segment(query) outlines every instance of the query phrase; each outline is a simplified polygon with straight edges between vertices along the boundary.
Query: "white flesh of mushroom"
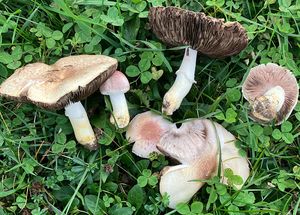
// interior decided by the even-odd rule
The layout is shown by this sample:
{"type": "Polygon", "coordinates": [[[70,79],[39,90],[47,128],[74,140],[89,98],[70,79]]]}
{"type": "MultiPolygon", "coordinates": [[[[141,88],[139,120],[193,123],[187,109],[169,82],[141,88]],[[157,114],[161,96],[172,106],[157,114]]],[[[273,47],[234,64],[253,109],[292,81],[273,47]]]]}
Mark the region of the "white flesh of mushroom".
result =
{"type": "Polygon", "coordinates": [[[258,97],[253,101],[252,106],[253,109],[251,113],[253,116],[257,118],[265,121],[269,121],[275,118],[278,112],[279,112],[283,105],[285,100],[285,93],[283,88],[279,86],[275,86],[270,89],[263,95],[258,97]]]}
{"type": "Polygon", "coordinates": [[[285,97],[285,93],[283,88],[279,86],[277,86],[268,90],[264,95],[269,100],[276,110],[278,112],[281,108],[284,103],[285,97]]]}
{"type": "Polygon", "coordinates": [[[71,103],[65,107],[65,114],[69,119],[72,125],[74,132],[76,138],[79,143],[88,147],[88,148],[95,147],[96,139],[94,132],[87,116],[87,114],[83,106],[80,102],[74,102],[76,103],[71,103]]]}
{"type": "Polygon", "coordinates": [[[182,61],[181,65],[179,69],[176,73],[177,77],[174,83],[169,90],[165,95],[163,101],[163,106],[162,110],[165,114],[170,115],[179,108],[185,96],[187,95],[191,88],[193,83],[195,83],[194,76],[195,78],[195,71],[197,55],[197,51],[193,49],[189,48],[186,48],[184,57],[182,61]]]}

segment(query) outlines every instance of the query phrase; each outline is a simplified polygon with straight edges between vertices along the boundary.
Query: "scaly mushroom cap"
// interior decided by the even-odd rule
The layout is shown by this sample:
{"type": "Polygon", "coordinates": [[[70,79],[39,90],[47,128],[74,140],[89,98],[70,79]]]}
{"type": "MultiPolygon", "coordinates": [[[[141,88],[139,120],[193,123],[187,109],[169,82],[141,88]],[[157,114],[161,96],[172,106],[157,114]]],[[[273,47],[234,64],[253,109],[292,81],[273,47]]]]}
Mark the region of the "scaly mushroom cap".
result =
{"type": "Polygon", "coordinates": [[[31,102],[46,109],[60,109],[66,106],[70,102],[76,102],[85,98],[98,89],[101,84],[117,69],[117,60],[108,56],[98,55],[79,55],[62,58],[54,64],[50,66],[43,63],[37,63],[29,64],[16,70],[10,77],[1,84],[0,89],[0,95],[11,99],[23,102],[31,102]]]}
{"type": "Polygon", "coordinates": [[[132,149],[133,153],[139,156],[144,158],[148,158],[150,153],[154,152],[161,153],[157,150],[156,145],[159,141],[162,135],[170,129],[176,127],[175,125],[170,122],[166,120],[161,116],[149,111],[136,115],[129,124],[126,134],[126,138],[131,142],[135,142],[132,149]]]}
{"type": "Polygon", "coordinates": [[[299,87],[296,79],[294,75],[287,69],[272,63],[262,64],[252,68],[249,73],[242,87],[242,92],[244,97],[252,106],[252,112],[250,113],[250,117],[257,121],[264,123],[268,123],[274,119],[276,124],[280,124],[289,117],[292,111],[296,105],[298,100],[299,92],[299,87]],[[269,103],[265,101],[267,99],[263,96],[266,92],[275,87],[281,87],[284,91],[284,101],[282,106],[279,111],[273,108],[269,103]],[[261,116],[257,116],[259,112],[261,116]]]}
{"type": "Polygon", "coordinates": [[[124,93],[130,90],[130,86],[129,82],[127,78],[123,73],[119,71],[115,71],[105,82],[101,85],[100,90],[102,94],[107,95],[115,93],[124,93]]]}
{"type": "Polygon", "coordinates": [[[221,58],[233,55],[238,53],[246,47],[248,42],[248,38],[245,29],[237,22],[230,22],[224,23],[224,19],[219,19],[207,16],[203,13],[198,13],[174,7],[151,7],[149,13],[149,19],[150,25],[157,37],[164,42],[172,46],[187,45],[200,52],[210,57],[221,58]]]}

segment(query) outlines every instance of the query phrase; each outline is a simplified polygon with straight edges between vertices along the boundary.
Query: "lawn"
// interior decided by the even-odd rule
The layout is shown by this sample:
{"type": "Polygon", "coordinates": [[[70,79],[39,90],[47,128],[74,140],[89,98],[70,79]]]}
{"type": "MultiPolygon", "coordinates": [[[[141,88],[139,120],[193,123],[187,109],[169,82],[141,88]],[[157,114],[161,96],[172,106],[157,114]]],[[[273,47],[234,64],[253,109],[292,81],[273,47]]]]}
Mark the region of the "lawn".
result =
{"type": "Polygon", "coordinates": [[[162,155],[154,154],[148,159],[140,158],[132,153],[132,145],[126,138],[126,128],[118,129],[109,122],[112,106],[108,96],[102,96],[98,90],[82,102],[98,137],[99,149],[91,151],[77,143],[70,123],[63,110],[51,111],[26,103],[20,103],[0,97],[0,214],[42,215],[47,214],[109,214],[113,215],[148,214],[184,214],[188,215],[209,214],[271,214],[300,214],[300,138],[300,103],[297,104],[290,117],[280,125],[262,125],[250,119],[248,102],[242,96],[241,87],[251,68],[260,64],[275,63],[292,71],[299,83],[300,67],[300,0],[268,0],[264,1],[246,0],[187,0],[119,0],[115,1],[103,0],[0,0],[0,82],[4,81],[17,69],[28,63],[41,62],[52,64],[62,57],[83,54],[102,54],[118,59],[118,69],[126,74],[130,82],[130,91],[126,93],[131,120],[136,114],[151,110],[161,115],[163,97],[176,78],[175,72],[179,68],[186,46],[169,46],[157,38],[150,27],[148,17],[149,8],[153,6],[175,6],[230,21],[239,21],[246,30],[249,40],[246,48],[238,54],[217,60],[198,53],[196,69],[195,83],[177,111],[172,116],[164,116],[170,121],[179,124],[190,118],[206,118],[221,124],[237,138],[236,144],[241,155],[248,157],[251,173],[241,190],[220,183],[218,176],[210,179],[206,183],[188,203],[181,204],[175,209],[168,208],[168,196],[159,194],[159,172],[166,166],[176,165],[175,161],[162,155]]]}

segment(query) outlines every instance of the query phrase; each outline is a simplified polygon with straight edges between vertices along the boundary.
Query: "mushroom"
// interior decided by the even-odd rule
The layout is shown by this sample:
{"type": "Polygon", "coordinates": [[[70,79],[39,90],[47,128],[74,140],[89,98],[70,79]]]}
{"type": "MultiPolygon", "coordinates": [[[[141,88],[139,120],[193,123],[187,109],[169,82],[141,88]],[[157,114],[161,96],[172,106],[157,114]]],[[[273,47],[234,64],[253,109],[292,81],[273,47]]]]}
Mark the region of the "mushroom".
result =
{"type": "Polygon", "coordinates": [[[245,99],[250,103],[251,108],[250,117],[254,120],[266,124],[274,121],[276,125],[280,124],[289,117],[292,111],[296,105],[298,100],[299,91],[299,87],[296,79],[294,75],[287,69],[272,63],[262,64],[252,68],[249,73],[242,86],[242,92],[245,99]]]}
{"type": "MultiPolygon", "coordinates": [[[[169,208],[175,208],[178,203],[186,202],[190,200],[192,197],[204,184],[203,180],[207,180],[217,173],[219,156],[218,155],[219,151],[221,154],[222,182],[227,184],[227,180],[224,176],[223,171],[227,168],[232,169],[234,175],[240,175],[245,183],[249,175],[249,167],[246,158],[241,157],[234,145],[233,141],[235,140],[234,136],[227,131],[220,125],[209,120],[203,119],[194,119],[183,123],[180,128],[172,128],[161,137],[157,147],[161,152],[179,161],[182,164],[171,167],[166,167],[161,171],[160,192],[162,194],[167,193],[169,196],[169,208]]],[[[242,185],[238,185],[237,188],[241,188],[242,185]]]]}
{"type": "Polygon", "coordinates": [[[165,95],[163,101],[163,106],[162,111],[168,115],[172,115],[174,111],[178,109],[183,99],[188,93],[195,82],[194,78],[196,65],[197,51],[210,57],[222,58],[237,54],[247,46],[248,40],[245,29],[237,22],[226,22],[225,24],[223,19],[219,19],[207,16],[203,13],[198,13],[174,7],[151,7],[149,13],[149,20],[151,28],[159,39],[168,44],[173,46],[184,45],[190,46],[185,51],[184,57],[180,67],[176,73],[177,77],[173,85],[165,95]]]}
{"type": "Polygon", "coordinates": [[[129,124],[126,134],[126,138],[131,142],[135,142],[132,149],[133,153],[141,157],[145,158],[149,158],[149,155],[154,152],[161,153],[156,147],[156,143],[157,144],[164,133],[171,129],[177,127],[170,122],[166,120],[161,116],[149,111],[142,113],[137,115],[133,118],[129,124]]]}
{"type": "Polygon", "coordinates": [[[79,101],[85,98],[97,90],[102,83],[116,70],[117,64],[117,60],[113,58],[101,55],[79,55],[62,58],[52,65],[47,65],[43,63],[37,63],[29,64],[16,70],[11,76],[0,85],[0,95],[21,102],[29,102],[43,108],[52,110],[65,108],[65,114],[69,119],[73,127],[75,136],[78,142],[90,149],[97,149],[97,143],[96,138],[87,116],[85,109],[79,101]]]}
{"type": "Polygon", "coordinates": [[[110,122],[114,124],[116,123],[119,128],[123,128],[127,126],[130,120],[130,118],[127,104],[126,99],[124,93],[125,93],[130,90],[130,85],[128,80],[125,75],[121,72],[120,71],[116,71],[101,85],[100,90],[100,92],[104,95],[109,95],[111,103],[113,108],[113,112],[110,118],[110,122]]]}
{"type": "MultiPolygon", "coordinates": [[[[130,142],[135,142],[133,148],[133,152],[141,157],[148,158],[150,153],[155,152],[161,152],[181,163],[175,166],[167,166],[161,171],[160,190],[161,194],[167,193],[169,196],[169,208],[175,208],[178,203],[189,201],[192,197],[204,184],[203,180],[206,180],[217,174],[219,158],[221,156],[221,182],[227,184],[229,183],[223,172],[228,168],[232,169],[233,174],[241,177],[244,183],[247,179],[249,175],[249,166],[246,158],[241,156],[234,144],[235,140],[234,136],[219,124],[205,119],[192,119],[182,123],[180,128],[166,120],[161,116],[149,111],[134,117],[129,124],[126,136],[130,142]]],[[[234,186],[239,190],[243,184],[239,184],[234,186]]]]}

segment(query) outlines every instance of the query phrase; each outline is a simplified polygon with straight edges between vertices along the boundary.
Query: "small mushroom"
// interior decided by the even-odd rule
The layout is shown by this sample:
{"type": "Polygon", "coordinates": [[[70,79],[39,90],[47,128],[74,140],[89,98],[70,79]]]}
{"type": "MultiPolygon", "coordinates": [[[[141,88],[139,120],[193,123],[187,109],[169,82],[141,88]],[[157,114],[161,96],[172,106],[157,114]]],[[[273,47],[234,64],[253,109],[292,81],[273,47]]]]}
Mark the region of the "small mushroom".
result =
{"type": "Polygon", "coordinates": [[[133,153],[141,157],[145,158],[149,158],[150,153],[155,152],[160,153],[156,147],[156,145],[159,141],[162,135],[170,129],[176,127],[175,125],[170,122],[166,120],[161,116],[149,111],[136,115],[131,121],[128,126],[126,134],[126,138],[131,142],[135,142],[132,149],[133,153]]]}
{"type": "MultiPolygon", "coordinates": [[[[161,194],[168,193],[170,202],[168,207],[175,208],[178,203],[186,202],[190,200],[192,197],[204,184],[203,180],[207,180],[217,173],[219,156],[218,153],[221,152],[222,182],[227,184],[227,180],[224,176],[224,169],[229,168],[232,170],[234,175],[240,175],[245,183],[249,175],[249,167],[247,161],[247,159],[240,156],[237,149],[234,145],[235,137],[220,125],[209,120],[203,119],[194,119],[183,123],[180,128],[174,128],[165,133],[160,139],[160,141],[157,145],[157,148],[163,153],[175,159],[181,163],[180,165],[171,167],[166,167],[161,171],[160,192],[161,194]]],[[[243,186],[238,184],[237,188],[241,188],[243,186]]]]}
{"type": "Polygon", "coordinates": [[[113,110],[112,116],[110,118],[111,123],[114,124],[116,123],[119,128],[123,128],[127,126],[130,120],[130,118],[127,103],[126,98],[124,94],[125,93],[130,90],[130,85],[128,80],[125,75],[121,72],[119,71],[115,71],[112,76],[107,79],[101,86],[100,88],[100,92],[104,95],[109,95],[113,110]]]}
{"type": "Polygon", "coordinates": [[[194,78],[196,65],[197,51],[210,57],[221,58],[237,54],[247,46],[248,40],[245,29],[237,22],[227,22],[225,23],[223,19],[219,19],[207,16],[203,13],[198,13],[174,7],[151,7],[149,13],[149,19],[150,25],[153,31],[159,39],[168,44],[174,46],[185,45],[190,46],[185,50],[185,54],[181,65],[176,73],[177,77],[173,85],[165,95],[163,101],[163,106],[162,111],[168,115],[172,115],[174,111],[178,109],[183,99],[188,93],[195,82],[194,78]]]}
{"type": "Polygon", "coordinates": [[[47,65],[43,63],[37,63],[29,64],[16,70],[10,77],[1,84],[0,89],[0,95],[21,102],[29,102],[46,109],[60,109],[65,108],[65,115],[68,116],[73,128],[75,136],[78,142],[90,149],[97,149],[97,143],[96,138],[87,116],[85,109],[79,101],[85,98],[97,90],[102,83],[116,70],[117,64],[117,60],[113,58],[101,55],[80,55],[62,58],[52,65],[47,65]]]}
{"type": "Polygon", "coordinates": [[[245,99],[250,103],[251,108],[250,117],[254,120],[266,124],[274,121],[276,125],[280,124],[289,117],[292,111],[296,105],[298,100],[299,91],[299,87],[296,79],[294,75],[287,69],[272,63],[267,64],[262,64],[252,68],[249,73],[243,84],[242,88],[242,92],[245,99]]]}

